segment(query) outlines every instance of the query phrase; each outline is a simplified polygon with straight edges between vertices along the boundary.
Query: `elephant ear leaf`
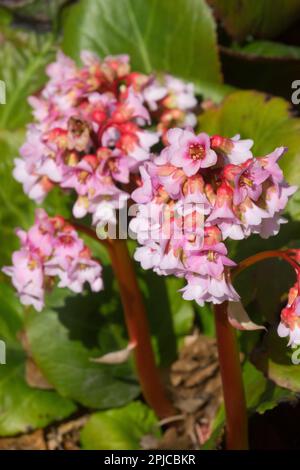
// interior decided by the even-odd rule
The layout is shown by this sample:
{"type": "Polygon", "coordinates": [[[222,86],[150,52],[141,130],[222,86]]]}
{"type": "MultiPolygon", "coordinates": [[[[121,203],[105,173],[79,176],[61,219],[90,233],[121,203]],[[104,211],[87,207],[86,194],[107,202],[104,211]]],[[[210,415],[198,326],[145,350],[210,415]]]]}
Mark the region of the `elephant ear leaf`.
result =
{"type": "Polygon", "coordinates": [[[122,54],[126,53],[130,55],[133,69],[150,74],[155,70],[168,72],[176,76],[192,81],[202,87],[221,84],[221,76],[217,48],[215,23],[210,9],[204,0],[120,0],[116,1],[98,0],[81,0],[78,4],[71,6],[65,18],[63,45],[64,51],[75,59],[79,59],[80,51],[85,49],[93,51],[102,56],[109,54],[122,54]]]}

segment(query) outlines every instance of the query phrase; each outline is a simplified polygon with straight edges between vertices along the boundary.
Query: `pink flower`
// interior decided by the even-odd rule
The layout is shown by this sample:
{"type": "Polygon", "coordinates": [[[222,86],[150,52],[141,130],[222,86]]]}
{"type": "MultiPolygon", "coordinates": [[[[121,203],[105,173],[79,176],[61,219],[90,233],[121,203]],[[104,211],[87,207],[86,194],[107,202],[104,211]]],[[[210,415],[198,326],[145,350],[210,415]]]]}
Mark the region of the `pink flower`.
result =
{"type": "Polygon", "coordinates": [[[287,150],[287,148],[285,147],[278,147],[271,153],[259,159],[260,163],[262,166],[269,174],[272,177],[273,183],[280,183],[283,181],[284,177],[283,173],[277,162],[284,154],[287,150]]]}
{"type": "Polygon", "coordinates": [[[68,258],[66,264],[61,257],[55,257],[46,263],[46,273],[51,276],[56,276],[59,278],[58,287],[64,288],[67,287],[74,292],[79,293],[83,291],[84,285],[87,281],[89,283],[92,291],[99,292],[103,287],[103,282],[101,278],[101,266],[95,261],[84,255],[83,251],[75,258],[68,258]]]}
{"type": "Polygon", "coordinates": [[[242,165],[241,170],[236,176],[234,180],[234,184],[233,203],[237,205],[241,204],[248,197],[253,201],[257,201],[261,195],[262,191],[262,184],[266,181],[269,176],[267,171],[263,170],[261,166],[257,160],[251,159],[253,160],[248,160],[242,165]]]}
{"type": "Polygon", "coordinates": [[[63,231],[57,233],[56,238],[54,244],[54,251],[53,255],[59,258],[77,258],[84,247],[84,243],[78,236],[76,231],[71,227],[65,227],[63,231]]]}
{"type": "Polygon", "coordinates": [[[207,222],[216,223],[229,222],[234,223],[238,223],[238,219],[233,211],[233,193],[230,187],[224,182],[217,190],[217,195],[216,200],[211,213],[207,219],[207,222]]]}
{"type": "Polygon", "coordinates": [[[169,145],[165,150],[169,162],[176,167],[182,168],[187,176],[191,176],[197,173],[201,169],[213,166],[217,161],[217,155],[210,147],[210,139],[208,135],[204,133],[197,135],[190,131],[177,128],[178,129],[171,129],[167,134],[169,145]]]}
{"type": "Polygon", "coordinates": [[[278,327],[278,336],[283,337],[289,336],[289,341],[288,346],[295,347],[300,345],[300,301],[298,281],[291,289],[290,288],[288,303],[286,307],[282,310],[281,315],[281,321],[278,327]]]}
{"type": "Polygon", "coordinates": [[[134,255],[134,259],[140,263],[143,269],[145,269],[145,270],[157,267],[160,263],[161,258],[162,254],[161,253],[161,249],[159,244],[154,242],[150,242],[148,245],[140,247],[137,248],[134,255]]]}
{"type": "Polygon", "coordinates": [[[230,139],[226,138],[216,135],[211,138],[211,145],[214,150],[220,151],[225,155],[227,159],[229,164],[239,165],[244,163],[253,157],[252,153],[250,149],[253,145],[253,140],[247,139],[241,140],[239,134],[230,139]]]}
{"type": "Polygon", "coordinates": [[[193,83],[186,83],[181,80],[170,75],[166,75],[165,80],[165,85],[169,96],[168,98],[168,106],[171,107],[178,108],[182,110],[188,110],[193,109],[197,105],[197,101],[195,97],[195,92],[193,83]]]}
{"type": "Polygon", "coordinates": [[[81,255],[78,259],[73,260],[68,272],[68,277],[71,282],[66,284],[66,287],[68,287],[75,292],[82,292],[85,282],[89,283],[92,291],[97,292],[103,289],[103,282],[101,278],[101,273],[102,269],[98,262],[86,257],[81,255]]]}
{"type": "MultiPolygon", "coordinates": [[[[178,168],[175,166],[169,164],[165,164],[167,165],[160,166],[157,171],[157,178],[159,182],[165,189],[172,199],[178,199],[183,189],[183,185],[186,180],[186,176],[182,169],[178,168]]],[[[190,199],[194,199],[191,196],[190,199]]],[[[188,192],[189,187],[186,191],[188,192]]]]}
{"type": "Polygon", "coordinates": [[[227,280],[225,275],[223,275],[218,279],[212,277],[193,275],[186,275],[187,284],[181,291],[185,300],[194,300],[201,306],[203,306],[205,302],[211,302],[215,304],[219,304],[227,300],[232,301],[238,301],[239,297],[230,282],[230,280],[227,280]]]}
{"type": "Polygon", "coordinates": [[[143,96],[151,111],[157,111],[162,103],[160,103],[163,99],[163,105],[170,108],[177,108],[183,110],[191,110],[197,105],[197,101],[195,97],[195,93],[193,84],[184,82],[169,75],[166,75],[159,81],[155,79],[150,80],[148,86],[147,84],[143,91],[143,96]]]}
{"type": "Polygon", "coordinates": [[[3,268],[3,272],[13,278],[12,282],[18,293],[21,302],[25,305],[33,305],[36,310],[41,311],[44,305],[44,299],[45,291],[53,285],[55,276],[59,279],[59,287],[68,287],[76,292],[81,292],[86,281],[90,284],[92,290],[97,291],[101,290],[103,286],[101,275],[102,269],[98,262],[94,261],[89,250],[78,236],[74,228],[59,216],[50,218],[43,209],[38,209],[36,213],[35,222],[28,232],[20,230],[16,231],[21,243],[21,249],[13,254],[12,261],[14,265],[3,268]]]}
{"type": "Polygon", "coordinates": [[[141,179],[139,183],[138,188],[134,190],[131,196],[133,200],[139,203],[144,203],[148,202],[152,199],[153,195],[153,191],[152,189],[155,184],[155,178],[157,182],[155,186],[158,186],[158,180],[156,176],[156,167],[149,162],[144,164],[144,166],[140,168],[140,173],[141,179]]]}
{"type": "Polygon", "coordinates": [[[125,100],[123,105],[126,110],[127,108],[127,113],[129,114],[131,118],[139,118],[143,120],[144,122],[149,124],[151,121],[150,115],[148,111],[144,105],[143,107],[143,104],[142,97],[137,95],[131,87],[127,90],[127,96],[125,100]]]}
{"type": "Polygon", "coordinates": [[[25,305],[33,305],[37,311],[41,311],[44,305],[44,279],[43,266],[40,258],[34,250],[23,246],[20,251],[14,252],[12,258],[13,266],[3,268],[3,272],[12,278],[12,282],[20,298],[21,303],[25,305]]]}
{"type": "Polygon", "coordinates": [[[197,274],[204,275],[208,275],[215,278],[219,278],[224,271],[224,266],[228,266],[232,267],[236,265],[233,261],[226,257],[227,251],[226,247],[223,243],[219,243],[212,246],[204,246],[200,251],[191,254],[187,261],[187,266],[190,271],[197,274]]]}
{"type": "MultiPolygon", "coordinates": [[[[67,169],[66,168],[64,180],[61,184],[61,188],[74,188],[78,194],[78,195],[83,196],[87,194],[93,188],[95,192],[97,189],[97,183],[98,181],[95,174],[98,165],[98,161],[96,157],[92,155],[86,156],[77,164],[67,169]]],[[[99,183],[100,186],[100,180],[99,183]]]]}

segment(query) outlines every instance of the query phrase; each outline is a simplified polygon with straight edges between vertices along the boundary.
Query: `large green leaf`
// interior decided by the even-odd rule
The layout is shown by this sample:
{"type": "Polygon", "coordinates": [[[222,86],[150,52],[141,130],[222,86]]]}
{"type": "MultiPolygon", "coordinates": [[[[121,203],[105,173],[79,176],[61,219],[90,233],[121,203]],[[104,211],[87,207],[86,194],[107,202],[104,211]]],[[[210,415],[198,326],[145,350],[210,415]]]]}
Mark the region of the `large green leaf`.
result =
{"type": "Polygon", "coordinates": [[[255,363],[264,373],[268,377],[274,382],[280,386],[299,393],[300,389],[300,369],[299,364],[300,354],[299,347],[294,350],[287,346],[288,338],[280,338],[277,333],[276,328],[271,328],[262,345],[254,351],[253,356],[255,363]],[[293,363],[293,355],[295,355],[293,363]]]}
{"type": "Polygon", "coordinates": [[[53,421],[65,418],[76,410],[76,406],[69,400],[59,396],[56,392],[39,390],[28,386],[25,381],[25,357],[23,352],[19,349],[12,349],[8,347],[6,357],[7,364],[0,366],[0,435],[4,436],[16,434],[22,432],[27,432],[35,428],[44,427],[53,421]]]}
{"type": "Polygon", "coordinates": [[[235,38],[240,40],[244,39],[249,35],[256,37],[267,38],[275,37],[288,28],[292,24],[298,20],[300,16],[300,4],[298,0],[229,0],[208,0],[215,9],[218,17],[220,18],[228,33],[235,38]]]}
{"type": "Polygon", "coordinates": [[[56,420],[60,420],[67,417],[76,410],[76,406],[69,400],[60,396],[55,392],[51,391],[43,391],[28,386],[25,380],[25,363],[26,357],[20,345],[17,340],[17,333],[22,328],[23,322],[23,313],[13,288],[3,283],[0,286],[1,307],[0,310],[0,339],[6,343],[6,364],[0,364],[0,436],[4,436],[16,434],[22,432],[27,432],[35,428],[43,427],[56,420]]]}
{"type": "Polygon", "coordinates": [[[160,434],[157,419],[152,410],[140,402],[134,402],[122,408],[110,410],[93,414],[81,432],[81,442],[84,449],[89,450],[137,450],[141,448],[141,441],[144,436],[150,434],[159,437],[160,434]]]}
{"type": "MultiPolygon", "coordinates": [[[[68,295],[67,291],[60,291],[57,297],[53,293],[52,298],[47,298],[47,305],[52,307],[39,314],[33,315],[27,325],[27,331],[33,357],[46,378],[56,389],[62,395],[73,399],[86,406],[103,409],[113,407],[118,407],[126,404],[138,395],[139,389],[133,371],[131,362],[118,365],[108,365],[91,362],[91,358],[99,357],[107,352],[119,349],[119,337],[111,324],[108,328],[109,323],[122,323],[122,318],[116,317],[111,304],[105,304],[104,293],[96,294],[68,295]],[[106,336],[105,344],[99,345],[100,332],[103,325],[106,336]],[[107,316],[100,314],[102,303],[107,316]]],[[[123,341],[126,341],[123,327],[123,341]]],[[[108,293],[113,294],[107,285],[108,293]]],[[[113,298],[108,302],[115,302],[113,298]]]]}
{"type": "Polygon", "coordinates": [[[216,46],[216,38],[215,25],[210,9],[203,0],[109,0],[82,0],[77,4],[72,6],[66,18],[64,32],[63,47],[66,53],[77,59],[81,50],[86,49],[94,51],[101,55],[126,53],[130,55],[133,69],[148,73],[158,70],[166,71],[183,78],[205,86],[210,83],[220,84],[221,78],[216,46]]]}
{"type": "Polygon", "coordinates": [[[271,97],[259,92],[251,91],[238,91],[229,95],[220,106],[211,109],[199,116],[199,124],[200,128],[214,134],[219,134],[230,137],[238,133],[244,138],[250,138],[254,140],[253,153],[258,156],[264,155],[274,150],[275,147],[282,145],[288,147],[288,151],[282,159],[281,164],[285,174],[286,179],[293,184],[299,184],[300,180],[300,119],[293,116],[290,110],[290,104],[281,98],[271,97]]]}

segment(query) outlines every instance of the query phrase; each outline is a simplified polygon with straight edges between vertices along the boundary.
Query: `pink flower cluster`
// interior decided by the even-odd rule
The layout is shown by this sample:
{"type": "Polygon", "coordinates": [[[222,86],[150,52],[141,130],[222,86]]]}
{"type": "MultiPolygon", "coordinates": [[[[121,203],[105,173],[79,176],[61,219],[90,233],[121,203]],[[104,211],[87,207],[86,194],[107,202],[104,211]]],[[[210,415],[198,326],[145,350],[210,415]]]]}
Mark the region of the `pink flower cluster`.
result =
{"type": "Polygon", "coordinates": [[[49,81],[38,97],[34,96],[29,99],[34,111],[36,122],[28,127],[27,140],[20,150],[21,157],[15,160],[14,176],[21,183],[29,197],[40,203],[55,184],[66,190],[74,190],[77,198],[73,208],[74,217],[80,218],[91,212],[93,216],[93,224],[111,222],[116,208],[121,208],[127,198],[132,176],[136,173],[140,164],[149,158],[150,149],[171,125],[194,125],[196,120],[192,110],[196,104],[193,87],[167,75],[160,80],[152,76],[148,76],[130,71],[129,58],[125,55],[113,57],[109,56],[102,61],[90,52],[82,52],[83,67],[79,68],[71,59],[59,53],[56,61],[48,66],[47,71],[49,81]]]}
{"type": "Polygon", "coordinates": [[[278,327],[278,335],[281,337],[285,337],[289,336],[289,341],[288,345],[293,347],[294,346],[300,345],[300,299],[299,284],[298,282],[290,289],[289,293],[287,306],[282,310],[281,315],[281,321],[278,327]]]}
{"type": "Polygon", "coordinates": [[[43,209],[37,209],[34,225],[26,232],[20,229],[16,231],[21,243],[21,249],[13,253],[12,261],[13,265],[8,267],[4,267],[3,272],[12,277],[12,282],[18,293],[21,301],[25,305],[33,305],[36,310],[41,311],[44,305],[45,291],[53,286],[56,278],[59,280],[58,287],[67,287],[77,293],[82,292],[85,283],[88,282],[93,291],[100,291],[103,287],[101,275],[102,268],[99,263],[92,259],[90,250],[79,237],[73,226],[69,224],[60,216],[50,218],[43,209]]]}
{"type": "Polygon", "coordinates": [[[281,337],[285,337],[289,336],[289,341],[288,346],[295,347],[300,345],[300,250],[290,250],[289,254],[296,263],[296,267],[299,266],[296,270],[297,280],[294,286],[290,289],[288,297],[288,302],[286,307],[282,310],[281,315],[281,321],[278,327],[278,335],[281,337]]]}
{"type": "Polygon", "coordinates": [[[239,135],[231,139],[218,136],[209,137],[206,133],[196,134],[192,131],[175,128],[168,131],[167,136],[168,143],[159,156],[154,157],[140,168],[141,179],[140,187],[133,192],[132,197],[138,204],[137,214],[130,224],[131,231],[136,235],[141,246],[136,250],[135,259],[139,261],[144,269],[152,268],[156,273],[164,275],[172,274],[187,279],[187,284],[182,290],[184,299],[195,300],[200,306],[207,302],[220,303],[225,300],[236,301],[240,298],[230,282],[230,268],[236,264],[227,257],[226,238],[241,240],[254,233],[266,238],[278,233],[280,224],[285,222],[282,216],[282,212],[291,196],[297,188],[288,186],[277,162],[286,150],[282,146],[267,156],[254,158],[250,149],[253,143],[251,140],[240,140],[239,135]]]}

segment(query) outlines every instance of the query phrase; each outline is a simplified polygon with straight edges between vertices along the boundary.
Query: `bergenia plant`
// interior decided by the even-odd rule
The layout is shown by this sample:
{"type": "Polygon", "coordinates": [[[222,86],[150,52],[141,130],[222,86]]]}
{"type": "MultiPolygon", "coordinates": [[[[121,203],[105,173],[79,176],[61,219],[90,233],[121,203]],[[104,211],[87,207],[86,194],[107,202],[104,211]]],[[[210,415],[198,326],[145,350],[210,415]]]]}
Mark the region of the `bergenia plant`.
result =
{"type": "Polygon", "coordinates": [[[194,300],[202,307],[206,302],[214,305],[217,337],[227,423],[227,447],[234,449],[247,448],[247,420],[239,354],[232,325],[240,329],[262,328],[250,320],[232,283],[235,276],[249,266],[263,259],[277,257],[284,259],[295,269],[297,280],[289,294],[288,305],[283,309],[277,334],[289,337],[289,345],[300,344],[300,252],[295,250],[261,252],[237,264],[229,256],[228,240],[243,240],[254,234],[267,238],[278,234],[281,224],[287,223],[282,214],[296,188],[287,184],[279,164],[286,150],[283,146],[264,156],[252,154],[253,140],[233,136],[209,135],[196,129],[198,105],[193,86],[169,75],[146,75],[131,71],[128,56],[107,57],[103,60],[85,51],[82,55],[83,67],[79,68],[71,59],[59,53],[56,62],[47,67],[49,81],[39,95],[30,98],[35,120],[28,128],[27,138],[15,163],[14,176],[22,184],[26,194],[40,204],[55,185],[61,188],[61,198],[67,193],[74,196],[71,220],[64,220],[60,215],[50,216],[42,209],[37,209],[35,223],[27,232],[17,229],[21,247],[13,256],[13,265],[2,270],[11,277],[21,302],[39,311],[43,310],[45,294],[55,283],[80,294],[87,282],[94,292],[103,289],[101,262],[92,258],[91,251],[78,235],[78,231],[90,236],[107,247],[119,286],[131,347],[134,351],[137,373],[145,399],[161,419],[176,415],[176,410],[168,398],[155,363],[145,309],[125,239],[97,237],[96,229],[118,224],[118,213],[129,205],[131,218],[128,233],[139,242],[133,258],[145,269],[151,269],[159,275],[181,277],[187,282],[179,294],[188,302],[194,300]]]}

